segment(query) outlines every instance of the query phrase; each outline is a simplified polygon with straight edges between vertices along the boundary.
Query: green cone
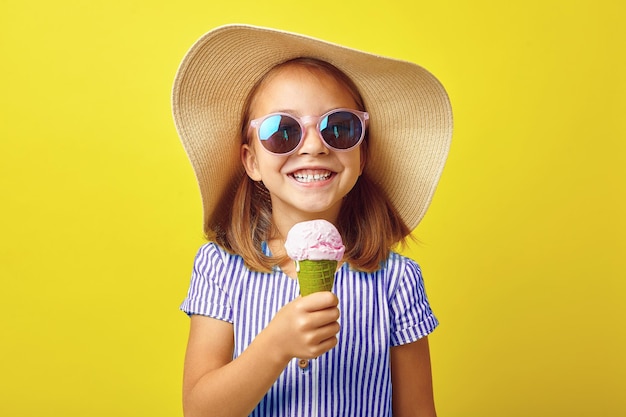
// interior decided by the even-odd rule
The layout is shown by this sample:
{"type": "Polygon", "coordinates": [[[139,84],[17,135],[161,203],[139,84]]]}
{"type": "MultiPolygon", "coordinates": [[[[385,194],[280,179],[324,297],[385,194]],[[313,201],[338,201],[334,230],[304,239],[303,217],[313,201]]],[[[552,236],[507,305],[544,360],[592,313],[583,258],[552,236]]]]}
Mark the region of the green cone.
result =
{"type": "Polygon", "coordinates": [[[320,291],[331,291],[334,283],[334,276],[337,266],[337,261],[331,260],[302,260],[296,262],[299,264],[298,279],[300,287],[300,292],[302,296],[305,296],[312,293],[320,291]]]}

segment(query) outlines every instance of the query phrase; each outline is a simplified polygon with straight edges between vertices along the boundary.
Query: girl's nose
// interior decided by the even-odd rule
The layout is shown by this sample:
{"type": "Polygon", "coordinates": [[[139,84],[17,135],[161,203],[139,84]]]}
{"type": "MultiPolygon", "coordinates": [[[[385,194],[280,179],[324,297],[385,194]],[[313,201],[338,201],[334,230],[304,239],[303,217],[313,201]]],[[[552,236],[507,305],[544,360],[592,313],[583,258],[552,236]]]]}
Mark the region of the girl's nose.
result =
{"type": "Polygon", "coordinates": [[[303,133],[304,133],[304,137],[302,139],[303,142],[301,146],[298,151],[299,154],[329,154],[329,149],[321,137],[315,125],[308,125],[303,133]]]}

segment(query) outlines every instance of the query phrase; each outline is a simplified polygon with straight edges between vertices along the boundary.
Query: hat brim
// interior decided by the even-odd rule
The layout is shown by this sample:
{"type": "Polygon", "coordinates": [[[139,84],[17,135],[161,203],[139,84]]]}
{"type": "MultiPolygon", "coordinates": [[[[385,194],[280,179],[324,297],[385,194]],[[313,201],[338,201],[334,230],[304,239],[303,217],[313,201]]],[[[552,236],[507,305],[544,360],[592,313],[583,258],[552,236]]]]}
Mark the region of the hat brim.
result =
{"type": "Polygon", "coordinates": [[[244,173],[240,157],[240,132],[242,109],[251,89],[266,72],[278,64],[299,57],[317,58],[336,66],[352,79],[360,91],[370,118],[368,140],[369,156],[364,172],[382,188],[408,227],[413,230],[423,217],[431,201],[446,160],[452,135],[452,113],[449,99],[441,83],[429,72],[416,64],[364,52],[298,34],[247,25],[228,25],[214,29],[200,38],[186,54],[175,77],[172,100],[174,118],[177,130],[197,176],[203,202],[205,231],[211,229],[230,207],[236,187],[244,173]]]}

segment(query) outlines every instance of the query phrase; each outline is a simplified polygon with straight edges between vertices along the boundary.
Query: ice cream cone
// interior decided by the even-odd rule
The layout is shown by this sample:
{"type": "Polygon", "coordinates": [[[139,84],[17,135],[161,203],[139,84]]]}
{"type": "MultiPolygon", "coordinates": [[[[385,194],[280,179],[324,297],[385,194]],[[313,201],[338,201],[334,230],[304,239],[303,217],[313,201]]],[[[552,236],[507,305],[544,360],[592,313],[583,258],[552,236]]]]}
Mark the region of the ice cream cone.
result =
{"type": "Polygon", "coordinates": [[[305,296],[312,293],[320,291],[331,291],[334,283],[334,276],[338,262],[334,260],[301,260],[297,262],[297,272],[301,295],[305,296]]]}

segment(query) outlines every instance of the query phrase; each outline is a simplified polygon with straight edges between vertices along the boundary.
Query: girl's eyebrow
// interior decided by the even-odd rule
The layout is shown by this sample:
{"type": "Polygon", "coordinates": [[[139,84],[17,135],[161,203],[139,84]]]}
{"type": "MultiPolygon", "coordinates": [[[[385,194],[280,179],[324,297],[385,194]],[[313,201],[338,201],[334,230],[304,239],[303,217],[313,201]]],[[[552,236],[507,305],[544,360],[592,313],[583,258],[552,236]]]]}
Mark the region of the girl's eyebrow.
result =
{"type": "Polygon", "coordinates": [[[254,119],[266,117],[266,116],[278,113],[284,113],[288,114],[292,116],[298,117],[298,118],[303,116],[298,112],[294,110],[288,109],[276,109],[270,111],[266,113],[260,114],[253,118],[251,113],[251,119],[254,119]]]}
{"type": "Polygon", "coordinates": [[[280,109],[278,110],[273,111],[273,113],[286,113],[291,115],[300,116],[302,115],[298,112],[292,109],[280,109]]]}
{"type": "Polygon", "coordinates": [[[296,116],[300,117],[309,116],[320,116],[330,111],[335,110],[340,108],[342,107],[331,107],[317,115],[303,114],[302,114],[298,111],[291,109],[281,109],[275,110],[267,114],[278,113],[285,113],[296,116]]]}

